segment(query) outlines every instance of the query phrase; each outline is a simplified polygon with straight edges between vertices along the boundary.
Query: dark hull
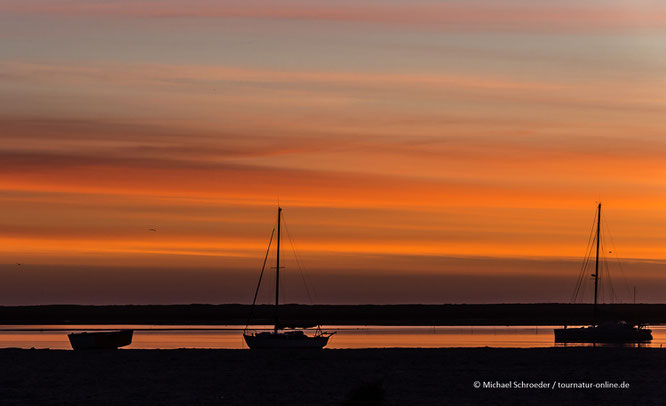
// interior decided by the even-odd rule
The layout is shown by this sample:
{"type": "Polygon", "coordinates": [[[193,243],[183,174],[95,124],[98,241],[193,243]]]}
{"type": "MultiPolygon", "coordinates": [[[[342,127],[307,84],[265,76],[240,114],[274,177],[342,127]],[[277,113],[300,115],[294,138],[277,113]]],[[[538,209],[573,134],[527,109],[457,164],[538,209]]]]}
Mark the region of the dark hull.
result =
{"type": "Polygon", "coordinates": [[[294,336],[286,334],[261,333],[259,334],[244,334],[243,336],[249,348],[254,349],[321,349],[328,344],[329,336],[322,336],[324,335],[309,337],[311,336],[300,335],[294,336]]]}
{"type": "Polygon", "coordinates": [[[133,330],[121,330],[117,331],[91,332],[71,333],[67,335],[74,350],[99,349],[116,349],[131,344],[133,335],[133,330]]]}
{"type": "Polygon", "coordinates": [[[564,343],[570,342],[593,343],[633,343],[648,342],[653,339],[650,329],[628,326],[605,328],[602,326],[589,326],[587,327],[554,329],[555,342],[564,343]]]}

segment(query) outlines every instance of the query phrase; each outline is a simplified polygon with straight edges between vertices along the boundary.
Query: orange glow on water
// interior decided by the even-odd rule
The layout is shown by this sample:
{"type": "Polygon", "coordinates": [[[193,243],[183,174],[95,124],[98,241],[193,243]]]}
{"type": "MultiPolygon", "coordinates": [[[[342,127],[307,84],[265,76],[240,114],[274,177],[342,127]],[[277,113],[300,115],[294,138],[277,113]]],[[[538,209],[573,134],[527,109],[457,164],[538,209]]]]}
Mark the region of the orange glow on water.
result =
{"type": "MultiPolygon", "coordinates": [[[[331,339],[326,348],[330,349],[383,348],[433,348],[480,347],[515,348],[554,347],[553,326],[524,327],[485,326],[332,326],[328,330],[337,332],[331,339]]],[[[71,349],[66,334],[71,331],[103,329],[135,329],[132,344],[126,349],[157,349],[200,348],[247,349],[242,338],[242,327],[236,326],[161,326],[141,325],[83,326],[79,325],[67,326],[47,325],[49,326],[5,326],[0,333],[0,348],[30,348],[71,349]],[[41,327],[46,331],[6,331],[12,329],[26,328],[33,329],[41,327]]],[[[652,326],[654,341],[641,346],[656,348],[666,343],[666,329],[659,326],[652,326]]]]}

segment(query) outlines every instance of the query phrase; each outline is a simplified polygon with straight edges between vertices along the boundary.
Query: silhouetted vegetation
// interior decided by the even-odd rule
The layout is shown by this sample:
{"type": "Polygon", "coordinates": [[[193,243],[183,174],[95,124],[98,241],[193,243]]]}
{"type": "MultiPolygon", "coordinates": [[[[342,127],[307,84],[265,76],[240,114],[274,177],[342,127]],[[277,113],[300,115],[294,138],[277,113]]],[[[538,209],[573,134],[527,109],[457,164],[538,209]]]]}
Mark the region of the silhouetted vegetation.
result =
{"type": "MultiPolygon", "coordinates": [[[[545,325],[578,325],[591,323],[592,305],[586,304],[476,304],[414,305],[320,305],[312,306],[291,304],[280,306],[281,319],[286,323],[303,323],[309,321],[317,321],[324,325],[545,325]]],[[[217,324],[244,325],[248,320],[251,306],[235,304],[213,305],[192,304],[188,305],[124,305],[102,306],[63,305],[0,307],[0,324],[217,324]]],[[[666,304],[606,304],[599,307],[599,320],[622,320],[635,323],[666,323],[666,304]]],[[[255,306],[252,324],[269,324],[273,322],[274,308],[270,305],[255,306]]]]}

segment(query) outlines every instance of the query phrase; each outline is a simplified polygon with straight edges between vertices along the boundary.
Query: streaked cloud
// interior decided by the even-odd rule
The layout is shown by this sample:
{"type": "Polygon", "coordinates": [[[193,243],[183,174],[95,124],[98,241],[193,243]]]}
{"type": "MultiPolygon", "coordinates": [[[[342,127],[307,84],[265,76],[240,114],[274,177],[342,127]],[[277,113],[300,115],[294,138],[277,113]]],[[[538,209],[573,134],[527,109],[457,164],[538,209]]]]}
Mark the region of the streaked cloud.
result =
{"type": "Polygon", "coordinates": [[[429,2],[366,2],[282,1],[278,3],[269,1],[248,1],[244,2],[199,0],[195,2],[172,1],[119,1],[107,2],[77,1],[11,0],[4,2],[0,10],[7,12],[87,16],[113,16],[163,18],[236,18],[304,20],[365,23],[402,24],[417,26],[430,26],[434,28],[458,30],[463,29],[517,31],[521,30],[538,31],[563,30],[602,30],[647,28],[660,29],[666,21],[666,9],[656,2],[637,2],[621,1],[580,3],[570,1],[555,3],[542,1],[528,2],[521,1],[499,2],[486,1],[433,3],[429,2]]]}
{"type": "MultiPolygon", "coordinates": [[[[387,93],[392,91],[407,94],[441,95],[444,91],[449,96],[477,99],[481,97],[519,102],[533,102],[589,106],[597,104],[602,107],[628,107],[665,109],[664,101],[650,85],[652,79],[636,80],[626,84],[615,84],[623,87],[624,96],[622,100],[614,100],[606,87],[608,83],[601,80],[589,82],[569,81],[537,81],[516,77],[498,75],[494,76],[435,74],[429,73],[393,74],[373,72],[317,72],[271,71],[220,66],[174,65],[119,65],[111,63],[86,65],[65,65],[4,62],[0,64],[0,76],[13,82],[40,83],[81,86],[96,84],[107,86],[141,86],[151,90],[205,92],[210,96],[220,87],[232,85],[241,87],[278,86],[295,91],[302,91],[302,97],[317,99],[316,93],[347,94],[354,97],[340,98],[340,102],[354,103],[364,98],[357,93],[365,91],[387,93]]],[[[243,95],[233,95],[236,100],[243,101],[243,95]]]]}
{"type": "Polygon", "coordinates": [[[382,279],[368,301],[549,301],[569,297],[597,200],[603,201],[618,253],[644,287],[662,286],[666,217],[666,155],[664,6],[651,1],[548,2],[504,1],[439,2],[219,1],[81,1],[11,0],[0,3],[0,46],[4,52],[0,68],[0,248],[2,273],[31,301],[39,300],[24,288],[31,274],[59,287],[47,301],[114,301],[94,280],[136,282],[136,290],[115,300],[140,301],[142,288],[148,302],[208,301],[210,280],[229,282],[224,300],[244,301],[234,293],[254,284],[256,267],[262,258],[279,199],[298,251],[321,283],[327,287],[325,302],[363,302],[349,285],[382,279]],[[66,287],[79,277],[95,295],[66,287]],[[479,276],[503,289],[475,290],[479,276]],[[168,278],[152,291],[146,282],[161,272],[168,278]],[[17,274],[14,263],[22,263],[26,274],[17,274]]]}

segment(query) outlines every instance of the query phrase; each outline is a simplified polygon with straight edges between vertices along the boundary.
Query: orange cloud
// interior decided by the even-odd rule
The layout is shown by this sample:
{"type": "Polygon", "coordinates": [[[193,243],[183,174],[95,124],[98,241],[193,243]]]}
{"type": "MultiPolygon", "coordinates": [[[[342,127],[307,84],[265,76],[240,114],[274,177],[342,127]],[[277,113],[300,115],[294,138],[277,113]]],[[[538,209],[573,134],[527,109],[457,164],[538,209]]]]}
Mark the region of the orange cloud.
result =
{"type": "MultiPolygon", "coordinates": [[[[3,274],[30,287],[30,271],[62,288],[98,274],[151,287],[151,273],[170,269],[172,295],[194,273],[207,282],[212,275],[229,275],[233,291],[254,283],[279,198],[299,253],[325,279],[342,278],[334,297],[354,298],[344,287],[379,276],[395,279],[383,286],[383,297],[395,298],[408,274],[413,289],[430,289],[432,301],[442,293],[432,285],[453,281],[452,297],[480,276],[519,282],[532,277],[531,287],[550,289],[570,277],[573,285],[597,199],[604,202],[619,254],[656,280],[665,255],[666,148],[659,30],[664,24],[664,7],[655,3],[632,5],[619,0],[595,4],[531,2],[375,3],[344,2],[94,1],[8,0],[0,4],[4,16],[27,24],[8,24],[9,55],[0,65],[0,130],[0,254],[3,274]],[[168,42],[173,38],[203,46],[190,53],[168,42]],[[63,266],[36,270],[16,263],[63,266]],[[457,30],[456,35],[430,35],[433,30],[457,30]],[[225,41],[239,48],[217,54],[225,41]],[[276,43],[282,44],[268,54],[254,53],[276,43]],[[631,34],[608,37],[597,33],[625,31],[631,34]],[[93,35],[86,30],[94,22],[102,22],[93,35]],[[644,29],[653,30],[649,35],[632,35],[644,29]]],[[[501,298],[519,297],[526,289],[507,289],[501,298]]],[[[474,289],[471,298],[486,297],[474,289]]]]}

